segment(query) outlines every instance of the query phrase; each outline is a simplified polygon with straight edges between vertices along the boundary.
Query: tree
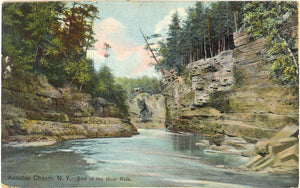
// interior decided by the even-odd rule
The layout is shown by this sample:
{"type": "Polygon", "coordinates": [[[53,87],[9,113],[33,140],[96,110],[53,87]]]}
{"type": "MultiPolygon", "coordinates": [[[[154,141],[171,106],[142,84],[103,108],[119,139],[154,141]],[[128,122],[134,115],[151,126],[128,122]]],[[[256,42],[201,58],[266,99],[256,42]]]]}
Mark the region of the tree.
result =
{"type": "Polygon", "coordinates": [[[52,29],[58,22],[59,17],[62,13],[64,5],[58,2],[47,3],[3,3],[3,24],[2,26],[3,30],[2,45],[5,46],[2,53],[3,57],[9,57],[13,68],[13,72],[17,75],[23,74],[21,75],[29,74],[33,72],[41,72],[41,66],[40,61],[44,53],[49,45],[54,43],[55,37],[52,29]]]}
{"type": "Polygon", "coordinates": [[[97,15],[98,11],[96,7],[91,4],[74,2],[69,7],[66,3],[54,2],[40,3],[37,2],[33,3],[3,3],[3,25],[2,46],[4,47],[2,51],[2,78],[8,80],[8,78],[18,78],[31,80],[35,76],[41,74],[45,74],[52,85],[57,86],[62,86],[67,83],[78,86],[80,91],[84,91],[91,94],[95,97],[100,96],[111,102],[116,104],[121,110],[121,117],[128,117],[128,110],[125,101],[126,97],[126,93],[121,86],[115,84],[114,77],[109,68],[104,65],[98,73],[94,68],[93,61],[86,57],[87,50],[92,46],[95,41],[93,29],[94,20],[98,18],[97,15]],[[8,77],[3,73],[10,69],[13,75],[8,77]]]}
{"type": "Polygon", "coordinates": [[[63,42],[64,51],[67,58],[73,58],[70,56],[76,54],[81,55],[82,53],[86,53],[87,49],[92,46],[95,41],[94,36],[93,38],[94,33],[92,28],[93,26],[94,20],[98,18],[97,13],[99,12],[95,6],[91,4],[87,4],[75,2],[73,2],[72,6],[73,7],[64,12],[63,24],[60,35],[63,42]]]}
{"type": "Polygon", "coordinates": [[[108,66],[105,65],[101,67],[97,73],[93,74],[93,79],[90,79],[88,83],[88,92],[92,94],[93,97],[101,97],[105,98],[108,102],[111,102],[116,104],[120,110],[121,114],[119,115],[124,118],[128,116],[128,107],[126,104],[127,94],[126,92],[121,85],[115,83],[115,79],[113,74],[108,66]]]}
{"type": "Polygon", "coordinates": [[[40,3],[36,2],[34,3],[4,3],[3,8],[3,38],[2,45],[6,47],[2,51],[3,58],[9,57],[5,66],[13,67],[11,72],[17,76],[22,76],[34,74],[46,74],[50,83],[56,86],[61,86],[67,82],[71,83],[75,82],[82,89],[83,85],[90,79],[87,70],[89,60],[86,57],[86,50],[95,42],[93,28],[93,21],[97,18],[98,9],[91,4],[73,3],[73,7],[67,8],[66,3],[54,2],[40,3]]]}
{"type": "Polygon", "coordinates": [[[61,27],[57,30],[57,34],[62,42],[61,51],[65,61],[64,69],[67,73],[71,84],[75,81],[75,83],[79,85],[81,90],[84,85],[88,82],[91,77],[89,70],[89,62],[90,60],[86,58],[87,49],[92,46],[95,41],[93,27],[94,20],[98,18],[97,13],[99,12],[95,6],[91,4],[87,4],[83,3],[73,2],[72,7],[64,12],[63,22],[61,27]]]}
{"type": "Polygon", "coordinates": [[[182,25],[177,14],[173,15],[171,24],[169,26],[168,36],[166,40],[158,42],[159,47],[160,63],[163,68],[167,70],[174,69],[180,74],[183,73],[188,63],[202,59],[210,58],[217,54],[219,54],[223,51],[232,49],[234,48],[233,33],[240,25],[240,14],[242,7],[242,3],[236,2],[216,2],[210,3],[210,6],[205,6],[204,2],[196,2],[194,7],[188,9],[188,15],[186,20],[182,21],[182,25]]]}
{"type": "Polygon", "coordinates": [[[140,88],[140,92],[146,92],[152,94],[157,94],[161,93],[163,86],[162,87],[162,82],[160,79],[156,78],[155,77],[151,78],[147,76],[144,76],[140,78],[121,78],[119,77],[115,78],[116,84],[122,85],[123,89],[124,88],[128,95],[132,96],[131,97],[135,96],[135,94],[133,90],[136,88],[140,88]]]}
{"type": "Polygon", "coordinates": [[[84,85],[91,79],[90,68],[89,66],[91,61],[92,60],[83,58],[78,62],[70,62],[65,68],[66,73],[70,74],[68,75],[73,75],[72,81],[69,83],[71,84],[75,81],[78,83],[80,83],[80,92],[82,89],[83,85],[84,85]]]}

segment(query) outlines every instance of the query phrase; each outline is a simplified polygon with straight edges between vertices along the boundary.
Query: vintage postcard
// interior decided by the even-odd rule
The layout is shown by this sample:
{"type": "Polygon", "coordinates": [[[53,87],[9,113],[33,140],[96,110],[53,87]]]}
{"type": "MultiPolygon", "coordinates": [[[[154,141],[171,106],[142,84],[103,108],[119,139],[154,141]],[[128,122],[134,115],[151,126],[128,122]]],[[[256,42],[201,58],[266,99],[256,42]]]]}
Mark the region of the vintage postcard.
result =
{"type": "Polygon", "coordinates": [[[298,18],[299,4],[295,1],[182,1],[95,1],[2,1],[1,102],[1,187],[279,187],[298,187],[299,171],[299,97],[298,18]]]}

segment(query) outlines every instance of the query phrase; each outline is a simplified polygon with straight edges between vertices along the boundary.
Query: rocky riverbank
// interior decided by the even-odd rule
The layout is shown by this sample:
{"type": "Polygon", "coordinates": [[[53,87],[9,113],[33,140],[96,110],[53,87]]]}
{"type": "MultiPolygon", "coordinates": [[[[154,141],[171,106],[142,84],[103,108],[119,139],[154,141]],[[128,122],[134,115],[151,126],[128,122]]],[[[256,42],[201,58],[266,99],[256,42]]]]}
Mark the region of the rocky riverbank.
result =
{"type": "Polygon", "coordinates": [[[45,144],[52,143],[56,141],[83,138],[110,137],[127,137],[138,133],[136,127],[131,124],[129,120],[120,117],[120,111],[116,105],[108,102],[101,98],[92,98],[90,94],[80,92],[73,87],[56,88],[52,87],[43,76],[39,76],[28,81],[18,80],[14,78],[8,78],[2,82],[2,143],[9,143],[40,142],[45,144]]]}
{"type": "Polygon", "coordinates": [[[246,165],[250,169],[261,171],[288,173],[295,173],[298,166],[298,151],[294,149],[298,147],[298,141],[297,132],[299,128],[298,93],[282,86],[274,82],[268,78],[268,70],[271,65],[267,60],[265,56],[264,47],[265,43],[263,37],[252,42],[243,27],[239,32],[234,34],[235,49],[223,52],[215,57],[190,63],[187,69],[188,74],[181,76],[174,71],[167,72],[164,81],[165,87],[164,94],[166,101],[166,128],[172,131],[179,131],[199,133],[207,135],[211,138],[210,144],[211,150],[230,151],[247,156],[258,156],[246,165]],[[291,127],[295,136],[279,133],[291,127]],[[266,154],[261,154],[260,149],[261,141],[265,142],[264,148],[268,148],[266,154]],[[274,146],[282,149],[273,150],[274,146]],[[288,163],[289,168],[282,168],[288,163]]]}

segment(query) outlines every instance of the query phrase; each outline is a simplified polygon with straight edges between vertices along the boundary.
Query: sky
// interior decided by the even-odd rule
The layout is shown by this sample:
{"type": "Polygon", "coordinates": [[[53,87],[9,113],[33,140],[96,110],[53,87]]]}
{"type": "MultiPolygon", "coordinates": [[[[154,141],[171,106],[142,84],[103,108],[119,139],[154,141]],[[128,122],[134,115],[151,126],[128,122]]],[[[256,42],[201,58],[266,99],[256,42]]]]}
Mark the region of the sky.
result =
{"type": "Polygon", "coordinates": [[[94,27],[96,41],[94,50],[89,50],[88,57],[93,59],[96,70],[99,70],[100,67],[105,64],[110,67],[114,75],[118,77],[125,77],[136,78],[146,75],[150,77],[160,77],[160,73],[156,72],[150,62],[155,63],[154,59],[150,57],[152,53],[144,49],[145,45],[145,42],[139,30],[140,27],[147,37],[156,33],[166,36],[167,29],[171,21],[171,15],[177,11],[179,15],[183,20],[186,16],[186,13],[189,7],[193,7],[194,2],[190,1],[181,2],[179,1],[142,1],[138,2],[128,1],[98,1],[93,4],[98,7],[100,19],[96,20],[94,27]],[[112,47],[106,52],[104,48],[104,43],[107,43],[112,47]],[[109,57],[105,58],[104,55],[108,53],[109,57]]]}

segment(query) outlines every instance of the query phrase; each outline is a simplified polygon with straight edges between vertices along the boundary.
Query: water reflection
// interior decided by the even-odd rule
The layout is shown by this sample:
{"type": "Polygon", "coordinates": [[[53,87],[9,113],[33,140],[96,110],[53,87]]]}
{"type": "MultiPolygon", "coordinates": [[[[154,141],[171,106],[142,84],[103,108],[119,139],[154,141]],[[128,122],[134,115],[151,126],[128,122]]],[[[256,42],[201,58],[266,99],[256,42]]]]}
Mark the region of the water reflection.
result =
{"type": "Polygon", "coordinates": [[[175,150],[178,150],[182,152],[191,151],[199,148],[195,143],[199,142],[201,140],[205,138],[203,136],[195,135],[183,135],[175,134],[171,136],[172,140],[173,148],[175,150]]]}

